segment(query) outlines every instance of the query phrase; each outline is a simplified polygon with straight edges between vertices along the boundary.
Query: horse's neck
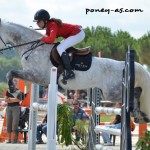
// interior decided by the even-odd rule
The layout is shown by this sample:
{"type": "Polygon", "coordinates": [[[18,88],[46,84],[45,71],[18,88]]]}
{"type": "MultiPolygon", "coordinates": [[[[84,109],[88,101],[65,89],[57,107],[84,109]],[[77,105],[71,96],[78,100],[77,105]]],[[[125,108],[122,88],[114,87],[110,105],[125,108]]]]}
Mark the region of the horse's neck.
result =
{"type": "MultiPolygon", "coordinates": [[[[6,42],[12,45],[13,46],[19,45],[21,44],[30,42],[35,40],[41,36],[41,34],[35,31],[22,26],[10,23],[9,23],[4,26],[5,33],[4,31],[5,35],[4,34],[6,42]]],[[[29,49],[29,48],[31,44],[29,45],[25,45],[22,47],[23,46],[19,47],[16,47],[17,51],[18,50],[20,54],[27,49],[29,49]]]]}

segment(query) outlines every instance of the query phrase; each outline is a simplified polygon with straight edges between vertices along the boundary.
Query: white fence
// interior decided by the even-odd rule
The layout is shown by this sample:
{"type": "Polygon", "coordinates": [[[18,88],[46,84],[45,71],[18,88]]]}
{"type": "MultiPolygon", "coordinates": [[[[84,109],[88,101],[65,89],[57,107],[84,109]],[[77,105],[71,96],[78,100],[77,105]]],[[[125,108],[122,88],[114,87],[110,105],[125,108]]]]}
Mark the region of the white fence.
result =
{"type": "MultiPolygon", "coordinates": [[[[34,150],[36,149],[34,145],[35,145],[36,142],[35,141],[36,132],[33,130],[37,128],[35,122],[33,122],[33,120],[35,121],[36,119],[36,117],[35,112],[39,109],[46,110],[47,108],[47,150],[56,150],[56,137],[57,115],[57,95],[58,87],[56,83],[57,77],[57,68],[53,67],[51,68],[50,79],[50,83],[48,89],[48,104],[46,105],[41,105],[37,103],[36,104],[36,100],[34,100],[34,104],[31,97],[31,110],[30,114],[29,133],[29,143],[28,150],[34,150]]],[[[32,90],[35,91],[33,98],[34,96],[35,98],[38,94],[37,93],[38,90],[32,90]]]]}

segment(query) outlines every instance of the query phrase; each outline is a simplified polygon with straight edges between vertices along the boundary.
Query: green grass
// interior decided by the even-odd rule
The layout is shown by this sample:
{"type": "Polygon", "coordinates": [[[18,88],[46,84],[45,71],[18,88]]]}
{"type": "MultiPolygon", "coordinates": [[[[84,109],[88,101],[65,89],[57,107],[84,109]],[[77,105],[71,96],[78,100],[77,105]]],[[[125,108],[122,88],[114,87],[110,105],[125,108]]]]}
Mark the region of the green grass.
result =
{"type": "Polygon", "coordinates": [[[108,115],[104,114],[101,114],[100,118],[100,122],[110,122],[114,120],[115,118],[115,114],[108,115]]]}

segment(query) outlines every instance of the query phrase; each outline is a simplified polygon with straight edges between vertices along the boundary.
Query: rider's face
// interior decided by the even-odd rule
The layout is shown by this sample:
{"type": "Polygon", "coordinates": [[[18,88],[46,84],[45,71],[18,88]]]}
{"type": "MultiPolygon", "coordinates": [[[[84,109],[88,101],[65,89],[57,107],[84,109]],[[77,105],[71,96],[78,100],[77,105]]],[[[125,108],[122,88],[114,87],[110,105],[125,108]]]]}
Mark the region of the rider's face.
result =
{"type": "Polygon", "coordinates": [[[44,26],[44,21],[43,20],[39,20],[38,19],[37,24],[39,27],[40,28],[42,29],[44,26]]]}

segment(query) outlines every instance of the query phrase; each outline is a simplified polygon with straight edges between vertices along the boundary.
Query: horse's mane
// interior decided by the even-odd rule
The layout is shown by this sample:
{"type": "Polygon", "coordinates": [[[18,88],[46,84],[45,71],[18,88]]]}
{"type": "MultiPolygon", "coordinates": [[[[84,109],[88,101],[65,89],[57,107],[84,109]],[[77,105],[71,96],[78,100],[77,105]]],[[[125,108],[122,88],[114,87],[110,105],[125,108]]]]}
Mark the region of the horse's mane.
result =
{"type": "Polygon", "coordinates": [[[22,29],[27,32],[24,33],[28,32],[32,33],[31,32],[34,34],[38,34],[41,35],[41,33],[37,31],[30,27],[27,27],[23,25],[11,22],[7,22],[3,20],[2,21],[0,17],[0,26],[4,24],[10,27],[18,29],[22,29]]]}

